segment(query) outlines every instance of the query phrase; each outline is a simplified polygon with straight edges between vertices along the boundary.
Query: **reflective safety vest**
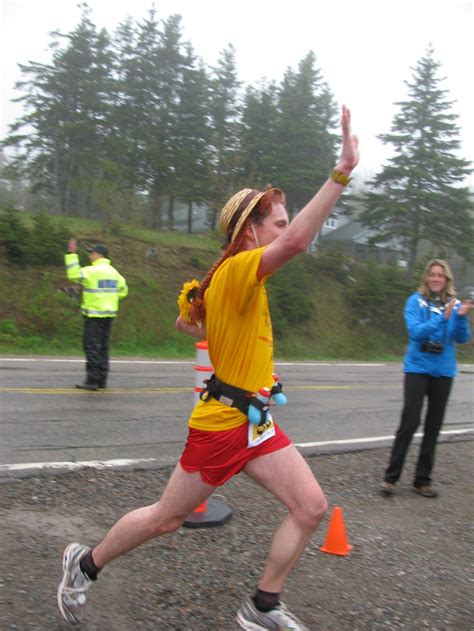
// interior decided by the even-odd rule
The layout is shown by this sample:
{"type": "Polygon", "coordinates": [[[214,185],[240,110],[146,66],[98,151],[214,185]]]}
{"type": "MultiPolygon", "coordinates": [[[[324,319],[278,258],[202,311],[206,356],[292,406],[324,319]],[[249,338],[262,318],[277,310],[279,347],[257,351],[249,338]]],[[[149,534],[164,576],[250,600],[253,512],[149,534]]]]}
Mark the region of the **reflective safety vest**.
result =
{"type": "Polygon", "coordinates": [[[86,267],[81,268],[77,253],[70,253],[65,255],[65,262],[68,280],[82,285],[82,293],[81,310],[84,315],[90,317],[116,317],[118,312],[119,300],[127,296],[128,288],[124,278],[111,264],[110,260],[106,258],[99,258],[86,267]]]}

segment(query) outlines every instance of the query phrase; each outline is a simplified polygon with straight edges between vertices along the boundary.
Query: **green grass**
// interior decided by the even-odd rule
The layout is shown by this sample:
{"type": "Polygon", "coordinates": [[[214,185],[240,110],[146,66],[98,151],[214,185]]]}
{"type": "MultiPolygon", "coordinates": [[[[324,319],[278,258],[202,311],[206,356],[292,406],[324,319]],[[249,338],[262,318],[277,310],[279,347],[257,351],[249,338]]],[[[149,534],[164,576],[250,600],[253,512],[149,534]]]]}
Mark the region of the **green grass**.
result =
{"type": "MultiPolygon", "coordinates": [[[[407,339],[402,318],[403,301],[394,311],[391,294],[383,295],[383,288],[390,283],[397,270],[369,268],[352,262],[338,253],[317,257],[301,255],[269,280],[268,289],[275,340],[275,358],[282,359],[333,361],[401,361],[407,339]],[[377,313],[367,312],[367,306],[375,301],[377,305],[377,313]]],[[[129,295],[123,302],[112,332],[111,353],[116,356],[171,358],[194,358],[196,341],[176,332],[177,300],[183,282],[193,278],[202,279],[210,265],[219,257],[222,239],[215,235],[189,235],[174,231],[153,231],[133,226],[105,227],[98,221],[66,218],[66,222],[71,235],[85,242],[104,242],[108,245],[112,262],[126,278],[129,286],[129,295]]],[[[78,301],[60,290],[69,285],[63,265],[21,267],[7,262],[0,245],[0,354],[82,355],[82,320],[78,301]]],[[[465,363],[474,361],[474,341],[458,349],[459,360],[465,363]]],[[[408,288],[403,286],[403,279],[398,276],[401,295],[408,296],[408,288]]],[[[21,214],[24,224],[31,224],[31,217],[21,214]]],[[[86,264],[88,259],[81,250],[81,263],[86,264]]],[[[64,252],[65,244],[60,243],[58,253],[64,252]]],[[[52,221],[63,221],[52,216],[52,221]]]]}

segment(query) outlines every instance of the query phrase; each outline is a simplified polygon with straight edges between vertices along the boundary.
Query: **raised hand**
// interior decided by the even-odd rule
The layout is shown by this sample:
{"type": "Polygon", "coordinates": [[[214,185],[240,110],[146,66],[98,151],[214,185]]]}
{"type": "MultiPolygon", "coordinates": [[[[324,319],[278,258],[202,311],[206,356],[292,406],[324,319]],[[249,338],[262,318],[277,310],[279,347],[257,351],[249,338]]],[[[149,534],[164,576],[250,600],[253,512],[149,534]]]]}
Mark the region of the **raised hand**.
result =
{"type": "Polygon", "coordinates": [[[456,302],[456,300],[454,297],[449,303],[447,307],[446,307],[444,311],[444,315],[445,319],[449,319],[450,317],[456,302]]]}
{"type": "Polygon", "coordinates": [[[70,239],[68,242],[67,247],[67,251],[70,253],[76,253],[77,251],[77,240],[75,239],[70,239]]]}
{"type": "Polygon", "coordinates": [[[458,313],[458,315],[463,316],[467,314],[470,310],[474,308],[474,303],[473,301],[468,299],[469,300],[464,300],[459,308],[458,313]]]}
{"type": "Polygon", "coordinates": [[[340,159],[336,167],[337,170],[349,175],[358,163],[359,161],[358,137],[350,133],[350,123],[351,119],[350,110],[343,104],[342,109],[341,123],[342,131],[342,143],[340,159]]]}

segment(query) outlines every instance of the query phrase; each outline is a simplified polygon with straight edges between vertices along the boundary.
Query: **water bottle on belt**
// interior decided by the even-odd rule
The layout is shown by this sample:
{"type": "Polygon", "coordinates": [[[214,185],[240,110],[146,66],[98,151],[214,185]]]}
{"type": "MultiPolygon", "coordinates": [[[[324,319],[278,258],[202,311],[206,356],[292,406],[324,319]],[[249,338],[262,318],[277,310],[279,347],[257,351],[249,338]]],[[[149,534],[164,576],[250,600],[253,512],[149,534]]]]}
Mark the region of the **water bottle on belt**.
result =
{"type": "Polygon", "coordinates": [[[287,403],[287,399],[286,395],[282,391],[282,385],[279,381],[279,375],[274,372],[273,377],[275,383],[273,387],[271,396],[275,401],[279,405],[284,405],[287,403]]]}
{"type": "Polygon", "coordinates": [[[251,403],[248,410],[248,417],[250,422],[257,425],[266,421],[267,416],[269,408],[269,404],[271,392],[269,388],[263,386],[253,397],[262,403],[262,407],[258,407],[251,403]]]}

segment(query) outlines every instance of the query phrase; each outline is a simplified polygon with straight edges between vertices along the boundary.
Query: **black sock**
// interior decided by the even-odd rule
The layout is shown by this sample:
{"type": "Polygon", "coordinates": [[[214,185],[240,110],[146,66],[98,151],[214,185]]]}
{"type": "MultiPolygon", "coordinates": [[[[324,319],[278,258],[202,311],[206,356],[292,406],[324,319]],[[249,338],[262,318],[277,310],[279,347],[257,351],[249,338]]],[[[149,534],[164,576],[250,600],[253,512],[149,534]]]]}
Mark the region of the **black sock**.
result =
{"type": "Polygon", "coordinates": [[[271,610],[276,607],[279,603],[279,593],[273,593],[264,591],[257,588],[255,594],[252,599],[257,610],[263,612],[267,612],[271,610]]]}
{"type": "Polygon", "coordinates": [[[80,560],[80,569],[89,579],[93,581],[97,580],[97,576],[101,569],[96,566],[93,559],[92,554],[92,550],[88,550],[90,551],[80,560]]]}

